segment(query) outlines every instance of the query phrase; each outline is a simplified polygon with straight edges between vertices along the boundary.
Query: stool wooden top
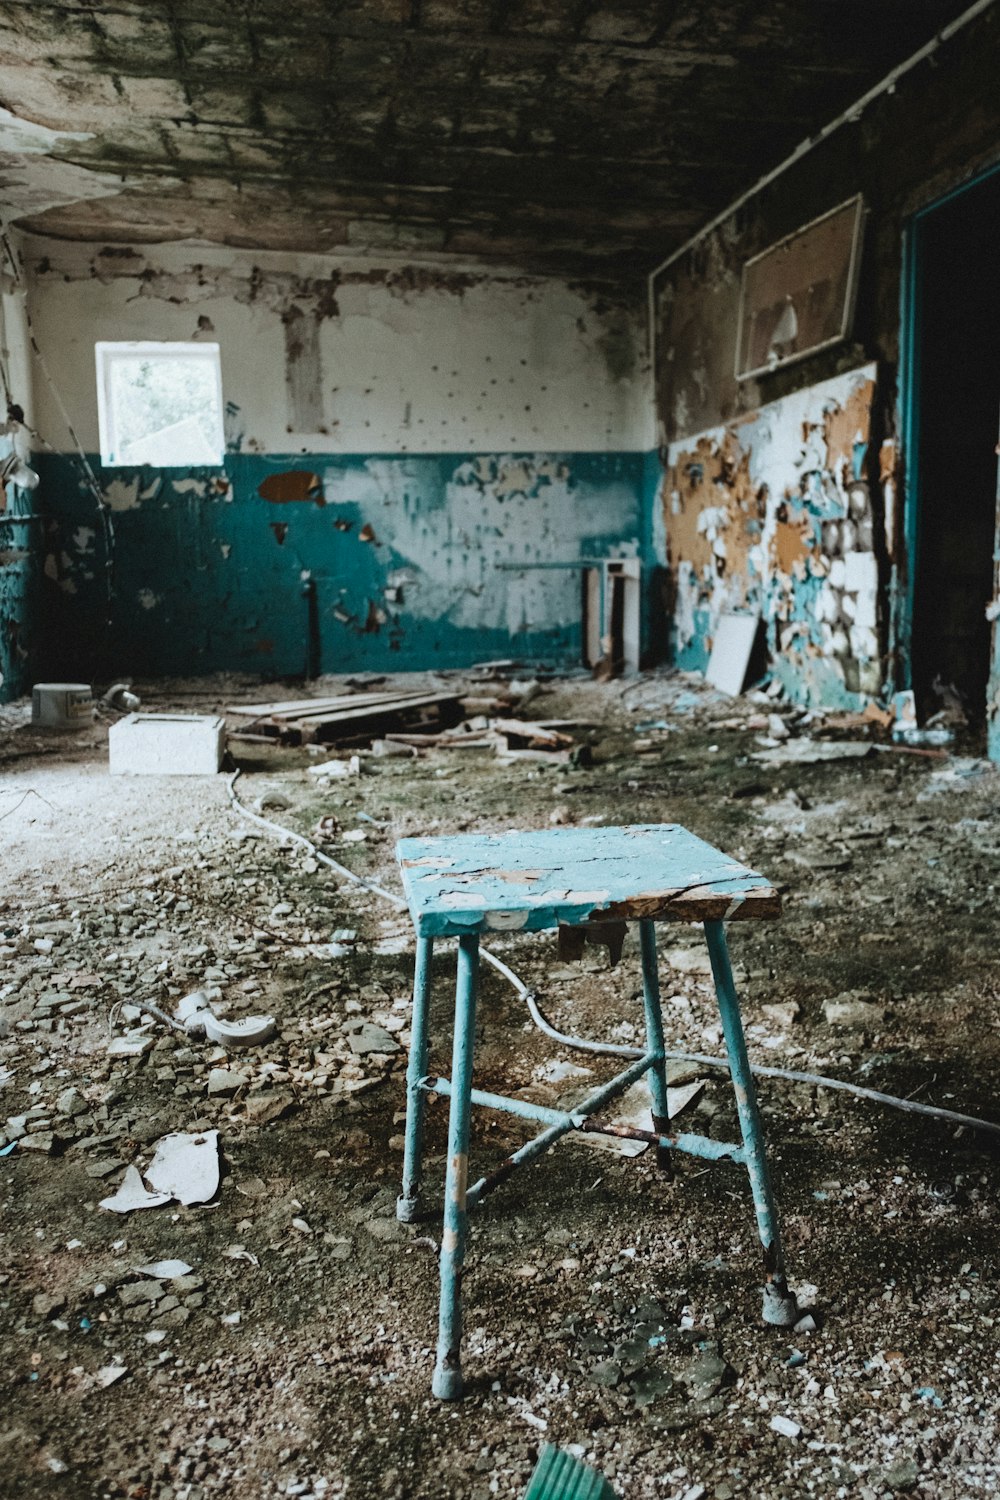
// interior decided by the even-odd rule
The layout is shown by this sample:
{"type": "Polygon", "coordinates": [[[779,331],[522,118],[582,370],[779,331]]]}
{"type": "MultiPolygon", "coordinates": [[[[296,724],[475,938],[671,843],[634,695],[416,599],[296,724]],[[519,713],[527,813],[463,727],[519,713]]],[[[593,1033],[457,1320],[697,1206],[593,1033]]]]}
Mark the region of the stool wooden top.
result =
{"type": "Polygon", "coordinates": [[[396,849],[410,913],[419,936],[452,936],[487,930],[543,930],[565,924],[642,919],[696,921],[776,917],[780,914],[781,897],[766,879],[676,824],[570,828],[400,840],[396,849]]]}

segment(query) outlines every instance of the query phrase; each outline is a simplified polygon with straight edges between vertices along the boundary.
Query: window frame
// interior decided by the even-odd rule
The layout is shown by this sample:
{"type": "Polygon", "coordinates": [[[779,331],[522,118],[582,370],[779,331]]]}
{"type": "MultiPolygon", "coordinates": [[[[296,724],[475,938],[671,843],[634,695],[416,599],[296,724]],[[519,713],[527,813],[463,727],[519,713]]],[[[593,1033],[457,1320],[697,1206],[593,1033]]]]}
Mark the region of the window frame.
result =
{"type": "Polygon", "coordinates": [[[94,343],[97,382],[99,443],[102,468],[138,468],[147,466],[126,460],[118,456],[121,443],[111,391],[111,368],[117,355],[132,358],[139,356],[157,360],[197,357],[210,363],[214,371],[217,413],[219,458],[210,464],[181,460],[175,464],[156,465],[157,468],[214,468],[223,466],[226,450],[224,423],[225,412],[221,373],[221,348],[219,343],[161,340],[99,340],[94,343]]]}

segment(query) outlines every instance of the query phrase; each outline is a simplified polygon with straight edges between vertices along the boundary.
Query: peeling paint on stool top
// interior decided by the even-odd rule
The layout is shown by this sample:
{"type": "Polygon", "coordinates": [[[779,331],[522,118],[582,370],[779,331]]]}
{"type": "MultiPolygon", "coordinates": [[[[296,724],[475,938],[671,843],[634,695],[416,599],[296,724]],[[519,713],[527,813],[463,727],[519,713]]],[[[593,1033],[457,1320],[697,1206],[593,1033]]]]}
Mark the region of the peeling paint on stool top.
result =
{"type": "Polygon", "coordinates": [[[611,828],[562,829],[399,841],[397,848],[406,899],[419,936],[433,937],[493,930],[541,930],[599,920],[675,919],[685,921],[726,920],[780,915],[780,896],[767,880],[676,824],[611,828]]]}

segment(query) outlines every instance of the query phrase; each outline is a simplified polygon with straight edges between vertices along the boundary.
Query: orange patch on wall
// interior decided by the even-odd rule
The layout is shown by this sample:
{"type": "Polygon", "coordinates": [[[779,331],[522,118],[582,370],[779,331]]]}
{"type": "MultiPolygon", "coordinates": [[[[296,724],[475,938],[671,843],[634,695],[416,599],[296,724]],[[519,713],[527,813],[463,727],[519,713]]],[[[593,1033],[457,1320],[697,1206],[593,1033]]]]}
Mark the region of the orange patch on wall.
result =
{"type": "Polygon", "coordinates": [[[773,554],[778,570],[789,575],[793,570],[795,564],[806,560],[811,550],[807,538],[809,527],[808,521],[793,522],[778,520],[772,541],[773,554]]]}
{"type": "Polygon", "coordinates": [[[709,438],[699,439],[694,450],[681,453],[668,475],[664,501],[666,527],[670,557],[675,562],[687,561],[697,570],[716,564],[711,541],[698,526],[701,514],[708,507],[725,507],[730,521],[724,532],[726,546],[725,571],[732,578],[747,574],[749,550],[759,537],[755,523],[763,521],[763,502],[755,492],[750,476],[750,451],[742,447],[733,433],[727,432],[718,446],[709,438]],[[675,513],[673,501],[675,494],[680,502],[675,513]]]}
{"type": "Polygon", "coordinates": [[[314,501],[319,505],[325,504],[320,477],[313,472],[302,470],[291,470],[267,476],[258,487],[258,494],[267,501],[280,504],[307,501],[314,501]]]}
{"type": "Polygon", "coordinates": [[[845,487],[853,476],[853,449],[856,441],[862,441],[867,445],[870,439],[871,410],[875,389],[874,381],[864,380],[853,390],[842,407],[836,407],[824,413],[824,437],[827,453],[827,465],[835,474],[841,465],[848,465],[848,472],[844,477],[845,487]]]}

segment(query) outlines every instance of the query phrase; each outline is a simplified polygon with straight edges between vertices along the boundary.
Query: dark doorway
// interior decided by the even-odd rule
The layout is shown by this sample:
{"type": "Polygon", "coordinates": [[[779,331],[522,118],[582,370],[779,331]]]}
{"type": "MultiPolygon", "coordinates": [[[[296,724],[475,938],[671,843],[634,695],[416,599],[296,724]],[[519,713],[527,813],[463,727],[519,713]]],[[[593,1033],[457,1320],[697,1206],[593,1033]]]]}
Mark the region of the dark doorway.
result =
{"type": "Polygon", "coordinates": [[[990,627],[984,612],[993,594],[993,554],[996,519],[998,421],[1000,403],[1000,171],[946,200],[917,220],[916,296],[917,422],[917,550],[912,639],[913,685],[921,715],[928,716],[945,705],[948,687],[957,689],[973,727],[984,724],[990,659],[990,627]]]}

